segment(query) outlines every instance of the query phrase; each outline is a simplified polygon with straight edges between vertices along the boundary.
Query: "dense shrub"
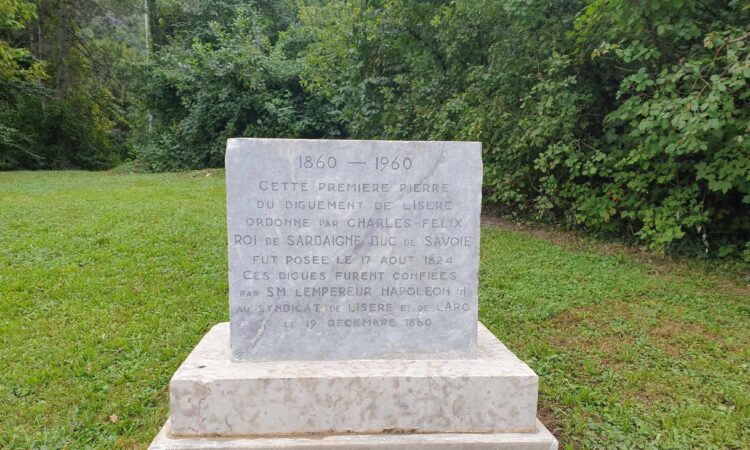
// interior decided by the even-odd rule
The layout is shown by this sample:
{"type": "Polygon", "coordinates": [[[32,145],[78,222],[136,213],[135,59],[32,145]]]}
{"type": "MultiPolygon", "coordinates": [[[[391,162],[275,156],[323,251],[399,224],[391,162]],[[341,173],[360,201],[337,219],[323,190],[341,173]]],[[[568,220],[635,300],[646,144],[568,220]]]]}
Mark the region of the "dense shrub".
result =
{"type": "Polygon", "coordinates": [[[567,213],[569,222],[590,228],[629,232],[658,250],[682,241],[699,243],[701,250],[722,255],[744,251],[750,257],[750,145],[747,141],[750,123],[749,83],[750,79],[750,13],[741,2],[699,2],[683,1],[634,3],[626,1],[592,2],[575,22],[575,60],[569,59],[561,72],[551,65],[546,79],[535,87],[527,106],[539,113],[536,119],[523,124],[525,129],[545,128],[551,122],[545,118],[558,114],[559,109],[547,105],[578,104],[570,123],[593,124],[592,133],[576,136],[561,133],[537,143],[539,152],[534,161],[541,189],[535,195],[537,213],[553,210],[567,213]],[[577,88],[549,90],[547,83],[559,83],[568,80],[577,88]]]}
{"type": "Polygon", "coordinates": [[[553,1],[490,0],[414,2],[394,0],[378,2],[349,2],[307,6],[300,16],[312,42],[305,50],[305,83],[341,110],[352,136],[437,139],[472,139],[484,142],[487,201],[506,210],[592,230],[628,235],[660,251],[678,246],[716,255],[742,254],[750,259],[750,108],[748,104],[750,73],[750,12],[743,2],[677,0],[641,2],[627,0],[553,1]]]}
{"type": "Polygon", "coordinates": [[[270,21],[257,6],[223,1],[208,2],[195,11],[188,11],[189,24],[203,18],[215,2],[232,12],[219,17],[209,16],[208,22],[201,26],[183,27],[138,70],[143,76],[140,86],[145,109],[153,118],[151,131],[146,130],[136,148],[139,162],[154,170],[160,171],[222,166],[226,139],[237,136],[272,137],[314,137],[337,134],[336,124],[330,125],[314,95],[305,95],[299,81],[299,64],[285,54],[282,44],[271,39],[277,32],[266,24],[270,21]]]}

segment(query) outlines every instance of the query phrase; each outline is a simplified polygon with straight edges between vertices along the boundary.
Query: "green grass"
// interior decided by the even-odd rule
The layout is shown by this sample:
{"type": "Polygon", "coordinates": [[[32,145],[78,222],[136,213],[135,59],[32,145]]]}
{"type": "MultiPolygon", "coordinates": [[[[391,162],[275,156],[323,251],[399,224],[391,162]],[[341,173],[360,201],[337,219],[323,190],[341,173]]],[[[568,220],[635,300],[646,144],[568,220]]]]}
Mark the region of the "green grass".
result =
{"type": "MultiPolygon", "coordinates": [[[[167,384],[174,370],[213,323],[227,320],[227,283],[223,173],[206,177],[204,173],[146,175],[70,172],[42,173],[0,173],[0,448],[145,448],[168,415],[167,384]]],[[[485,324],[540,375],[540,416],[560,439],[563,448],[750,448],[750,291],[744,281],[707,265],[676,263],[657,258],[651,262],[624,249],[551,241],[526,231],[484,228],[480,280],[480,315],[485,324]]]]}

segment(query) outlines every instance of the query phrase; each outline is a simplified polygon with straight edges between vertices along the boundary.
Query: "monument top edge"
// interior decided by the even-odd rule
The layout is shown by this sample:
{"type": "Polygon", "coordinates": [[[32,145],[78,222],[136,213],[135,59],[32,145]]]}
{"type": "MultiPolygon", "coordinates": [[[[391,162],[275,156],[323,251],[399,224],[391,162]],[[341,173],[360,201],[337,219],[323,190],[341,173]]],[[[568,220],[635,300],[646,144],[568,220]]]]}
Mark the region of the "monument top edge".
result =
{"type": "Polygon", "coordinates": [[[388,143],[411,144],[476,144],[481,145],[482,141],[462,141],[458,140],[454,141],[432,140],[397,140],[387,139],[383,140],[375,139],[308,139],[286,138],[266,138],[244,137],[227,138],[227,144],[233,143],[252,142],[313,142],[352,143],[372,143],[377,142],[388,143]]]}

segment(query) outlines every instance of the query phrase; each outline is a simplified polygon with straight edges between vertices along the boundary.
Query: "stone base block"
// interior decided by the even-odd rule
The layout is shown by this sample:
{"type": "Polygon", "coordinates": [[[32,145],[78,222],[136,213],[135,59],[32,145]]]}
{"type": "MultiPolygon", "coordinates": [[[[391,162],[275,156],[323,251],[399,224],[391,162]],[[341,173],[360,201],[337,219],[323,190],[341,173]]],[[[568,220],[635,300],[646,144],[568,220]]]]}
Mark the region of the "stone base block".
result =
{"type": "MultiPolygon", "coordinates": [[[[538,379],[535,373],[512,353],[484,327],[479,323],[476,353],[461,358],[421,360],[413,359],[383,360],[232,362],[229,341],[229,323],[222,323],[215,326],[196,347],[172,378],[170,385],[170,432],[172,436],[212,436],[231,437],[297,435],[347,435],[329,438],[332,446],[351,441],[366,446],[376,442],[384,448],[411,440],[420,445],[449,442],[461,443],[497,439],[521,439],[503,433],[530,433],[527,437],[533,440],[539,428],[536,418],[538,379]],[[428,433],[491,433],[466,438],[451,434],[432,435],[428,433]],[[393,436],[388,433],[411,433],[393,436]],[[357,438],[351,434],[368,435],[357,438]]],[[[286,441],[305,449],[312,442],[324,442],[317,438],[286,441]]],[[[279,443],[278,438],[264,441],[241,441],[250,446],[252,442],[279,443]]],[[[222,447],[217,448],[267,448],[263,447],[222,447]]],[[[316,345],[313,340],[298,345],[316,345]]]]}
{"type": "Polygon", "coordinates": [[[327,450],[331,449],[348,450],[393,450],[397,449],[426,450],[558,450],[558,443],[554,436],[537,420],[535,433],[447,433],[379,434],[316,436],[239,438],[207,437],[171,437],[169,420],[149,447],[150,450],[258,450],[262,449],[309,450],[327,450]]]}

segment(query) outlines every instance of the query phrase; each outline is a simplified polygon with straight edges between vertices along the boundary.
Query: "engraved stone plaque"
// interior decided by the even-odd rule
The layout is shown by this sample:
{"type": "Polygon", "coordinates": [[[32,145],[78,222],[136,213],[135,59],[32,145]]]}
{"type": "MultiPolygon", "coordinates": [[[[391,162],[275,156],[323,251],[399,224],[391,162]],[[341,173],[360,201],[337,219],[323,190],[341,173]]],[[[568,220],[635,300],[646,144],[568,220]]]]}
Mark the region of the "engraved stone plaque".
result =
{"type": "Polygon", "coordinates": [[[477,337],[477,297],[482,171],[480,142],[426,142],[257,139],[229,139],[226,158],[231,344],[234,360],[322,360],[447,357],[474,351],[477,337]]]}

